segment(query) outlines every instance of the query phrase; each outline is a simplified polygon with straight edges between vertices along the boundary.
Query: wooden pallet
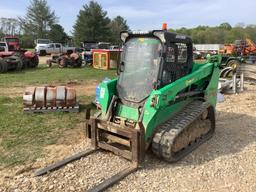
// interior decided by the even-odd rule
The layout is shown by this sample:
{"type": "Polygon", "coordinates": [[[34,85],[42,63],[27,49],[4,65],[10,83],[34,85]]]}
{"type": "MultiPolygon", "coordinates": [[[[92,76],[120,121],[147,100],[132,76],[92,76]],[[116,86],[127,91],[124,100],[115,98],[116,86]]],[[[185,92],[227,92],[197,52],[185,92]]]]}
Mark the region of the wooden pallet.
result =
{"type": "Polygon", "coordinates": [[[71,107],[24,107],[23,110],[25,113],[42,113],[59,112],[77,112],[75,113],[79,112],[79,104],[76,105],[71,107]]]}

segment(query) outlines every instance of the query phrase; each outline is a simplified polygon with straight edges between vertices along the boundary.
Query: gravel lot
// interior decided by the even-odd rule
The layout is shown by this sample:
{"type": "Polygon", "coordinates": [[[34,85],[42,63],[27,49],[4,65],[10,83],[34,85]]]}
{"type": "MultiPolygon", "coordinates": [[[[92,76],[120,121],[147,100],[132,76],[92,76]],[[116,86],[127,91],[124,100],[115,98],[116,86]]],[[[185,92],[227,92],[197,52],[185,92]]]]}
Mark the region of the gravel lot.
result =
{"type": "MultiPolygon", "coordinates": [[[[147,154],[145,162],[140,170],[130,175],[107,191],[222,191],[247,191],[256,192],[256,87],[252,85],[246,84],[247,90],[239,95],[225,95],[225,102],[217,105],[217,117],[216,132],[212,139],[201,146],[195,151],[179,162],[175,164],[169,164],[154,157],[150,152],[147,154]]],[[[34,170],[56,160],[80,150],[89,147],[89,143],[86,141],[79,140],[73,145],[58,147],[47,156],[30,165],[19,166],[12,169],[4,169],[0,170],[0,191],[84,191],[106,178],[129,166],[129,162],[108,152],[97,153],[73,163],[59,170],[41,177],[33,177],[34,170]],[[63,148],[64,152],[60,153],[63,148]]]]}

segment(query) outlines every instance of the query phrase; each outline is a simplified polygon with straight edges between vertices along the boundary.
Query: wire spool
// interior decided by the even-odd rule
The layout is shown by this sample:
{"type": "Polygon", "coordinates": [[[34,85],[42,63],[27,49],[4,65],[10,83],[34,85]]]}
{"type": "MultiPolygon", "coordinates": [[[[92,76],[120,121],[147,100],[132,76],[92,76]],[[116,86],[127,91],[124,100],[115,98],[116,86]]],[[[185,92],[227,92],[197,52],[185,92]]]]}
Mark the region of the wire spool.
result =
{"type": "Polygon", "coordinates": [[[36,107],[45,107],[46,91],[46,87],[36,87],[35,94],[35,103],[36,107]]]}
{"type": "Polygon", "coordinates": [[[26,107],[32,107],[35,103],[35,89],[37,88],[33,87],[27,87],[23,95],[23,105],[26,107]]]}
{"type": "Polygon", "coordinates": [[[74,88],[70,87],[66,87],[66,106],[68,107],[77,105],[76,104],[76,90],[74,88]]]}
{"type": "Polygon", "coordinates": [[[48,88],[47,86],[46,97],[46,107],[55,107],[56,105],[56,87],[54,86],[49,86],[48,88]]]}
{"type": "Polygon", "coordinates": [[[56,106],[59,107],[65,107],[66,105],[66,87],[64,86],[57,86],[56,89],[56,106]]]}

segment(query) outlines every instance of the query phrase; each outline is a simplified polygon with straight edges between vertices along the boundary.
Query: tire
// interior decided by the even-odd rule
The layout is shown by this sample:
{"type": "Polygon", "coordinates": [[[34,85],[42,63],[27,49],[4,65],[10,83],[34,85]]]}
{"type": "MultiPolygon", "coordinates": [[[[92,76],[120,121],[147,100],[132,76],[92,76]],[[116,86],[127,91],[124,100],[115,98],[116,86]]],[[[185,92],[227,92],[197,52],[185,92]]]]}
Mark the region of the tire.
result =
{"type": "Polygon", "coordinates": [[[46,56],[47,55],[46,50],[40,50],[39,52],[39,56],[46,56]]]}
{"type": "Polygon", "coordinates": [[[232,69],[236,70],[237,68],[240,64],[240,62],[236,60],[230,60],[229,62],[228,60],[227,67],[232,67],[232,69]]]}
{"type": "Polygon", "coordinates": [[[20,69],[25,69],[29,67],[29,61],[25,56],[23,53],[19,52],[15,53],[13,56],[17,57],[21,60],[22,64],[22,68],[20,69]]]}
{"type": "Polygon", "coordinates": [[[50,69],[52,67],[52,63],[51,59],[48,59],[46,62],[47,65],[50,69]]]}
{"type": "Polygon", "coordinates": [[[2,64],[3,68],[3,73],[6,73],[8,70],[8,63],[3,60],[2,64]]]}
{"type": "Polygon", "coordinates": [[[23,69],[23,66],[26,64],[24,64],[22,59],[18,57],[17,60],[17,65],[16,70],[19,71],[23,69]]]}
{"type": "Polygon", "coordinates": [[[32,68],[36,68],[37,67],[39,63],[39,59],[37,55],[36,55],[32,58],[31,58],[29,63],[30,63],[29,67],[32,68]]]}
{"type": "Polygon", "coordinates": [[[23,68],[23,64],[22,60],[19,56],[11,55],[13,56],[5,57],[3,60],[6,64],[4,69],[7,70],[9,69],[9,67],[7,66],[11,65],[10,68],[11,69],[14,70],[21,70],[23,68]],[[10,62],[12,63],[9,63],[10,62]]]}
{"type": "Polygon", "coordinates": [[[20,58],[22,62],[22,69],[24,69],[28,68],[30,64],[29,60],[24,57],[25,56],[20,56],[20,58]]]}
{"type": "Polygon", "coordinates": [[[67,50],[67,54],[69,55],[73,53],[73,50],[67,50]]]}
{"type": "Polygon", "coordinates": [[[17,56],[10,56],[9,58],[16,61],[17,65],[16,66],[16,70],[20,71],[23,67],[23,61],[21,57],[17,56]]]}
{"type": "Polygon", "coordinates": [[[5,62],[1,57],[0,59],[0,73],[4,73],[4,62],[5,62]]]}
{"type": "Polygon", "coordinates": [[[64,68],[67,67],[69,63],[67,58],[63,57],[64,58],[61,58],[59,66],[60,68],[64,68]]]}
{"type": "Polygon", "coordinates": [[[75,61],[74,62],[74,67],[77,68],[81,67],[82,63],[82,59],[80,58],[79,58],[75,61]]]}

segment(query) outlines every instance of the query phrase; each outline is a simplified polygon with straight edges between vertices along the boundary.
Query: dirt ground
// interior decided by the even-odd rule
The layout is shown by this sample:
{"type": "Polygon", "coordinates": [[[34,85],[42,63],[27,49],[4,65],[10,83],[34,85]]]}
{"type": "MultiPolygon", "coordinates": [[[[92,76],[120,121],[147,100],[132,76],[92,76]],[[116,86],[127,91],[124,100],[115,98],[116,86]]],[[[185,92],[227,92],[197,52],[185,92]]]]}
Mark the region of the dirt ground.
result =
{"type": "MultiPolygon", "coordinates": [[[[99,83],[99,81],[95,80],[86,80],[82,82],[75,82],[73,81],[67,82],[67,86],[70,86],[75,88],[78,96],[89,96],[95,94],[95,88],[99,83]]],[[[2,87],[1,90],[2,91],[1,95],[4,96],[13,97],[22,96],[24,92],[26,86],[22,85],[14,87],[2,87]]],[[[56,83],[55,85],[57,85],[56,83]]]]}
{"type": "MultiPolygon", "coordinates": [[[[246,92],[235,95],[225,95],[225,102],[217,104],[216,132],[212,139],[201,146],[185,158],[179,162],[174,164],[169,164],[155,157],[149,152],[143,165],[138,171],[130,175],[107,191],[213,191],[256,192],[256,86],[246,83],[246,92]]],[[[82,124],[79,127],[68,133],[55,145],[49,146],[44,149],[48,152],[46,157],[38,159],[32,164],[15,167],[11,169],[7,168],[0,170],[0,191],[13,191],[17,192],[22,191],[84,191],[90,188],[104,179],[116,173],[130,164],[129,162],[108,152],[100,152],[72,163],[57,171],[53,172],[41,177],[34,177],[33,172],[39,168],[78,151],[89,148],[89,142],[84,140],[82,124]]]]}
{"type": "Polygon", "coordinates": [[[51,56],[49,55],[45,56],[40,56],[39,59],[39,64],[46,64],[47,60],[51,58],[51,56]]]}

